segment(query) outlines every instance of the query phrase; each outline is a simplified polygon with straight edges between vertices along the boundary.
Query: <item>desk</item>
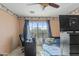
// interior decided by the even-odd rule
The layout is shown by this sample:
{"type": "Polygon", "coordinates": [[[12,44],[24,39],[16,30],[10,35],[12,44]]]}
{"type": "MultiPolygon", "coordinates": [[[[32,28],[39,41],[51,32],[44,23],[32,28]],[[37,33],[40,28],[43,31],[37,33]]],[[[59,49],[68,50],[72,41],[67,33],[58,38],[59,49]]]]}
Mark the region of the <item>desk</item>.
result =
{"type": "Polygon", "coordinates": [[[34,42],[30,43],[25,43],[24,52],[25,52],[25,56],[36,56],[36,43],[34,42]]]}

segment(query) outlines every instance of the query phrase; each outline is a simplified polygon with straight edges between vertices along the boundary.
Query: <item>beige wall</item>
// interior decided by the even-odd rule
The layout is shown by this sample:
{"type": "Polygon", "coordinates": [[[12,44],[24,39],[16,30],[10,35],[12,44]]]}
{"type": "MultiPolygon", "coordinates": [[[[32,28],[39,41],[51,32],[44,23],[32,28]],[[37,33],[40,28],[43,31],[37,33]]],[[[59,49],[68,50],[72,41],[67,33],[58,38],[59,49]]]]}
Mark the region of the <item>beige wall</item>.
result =
{"type": "Polygon", "coordinates": [[[23,18],[18,18],[19,24],[19,34],[23,34],[24,24],[24,18],[22,17],[23,18]]]}
{"type": "Polygon", "coordinates": [[[50,21],[51,30],[53,38],[54,37],[60,37],[60,29],[59,18],[57,17],[53,17],[50,21]]]}
{"type": "Polygon", "coordinates": [[[0,9],[0,54],[6,53],[5,54],[10,52],[18,46],[18,28],[19,30],[18,25],[18,21],[16,17],[17,16],[13,16],[4,11],[0,9]]]}

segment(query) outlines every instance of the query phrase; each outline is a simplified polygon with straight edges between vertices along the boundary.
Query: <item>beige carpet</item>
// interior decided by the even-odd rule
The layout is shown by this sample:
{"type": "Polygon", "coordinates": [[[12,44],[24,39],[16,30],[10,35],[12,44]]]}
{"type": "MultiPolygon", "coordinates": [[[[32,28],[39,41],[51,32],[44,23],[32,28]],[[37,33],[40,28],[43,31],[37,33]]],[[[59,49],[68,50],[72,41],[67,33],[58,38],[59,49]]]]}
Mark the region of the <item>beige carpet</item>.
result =
{"type": "Polygon", "coordinates": [[[36,55],[39,56],[44,56],[42,46],[36,46],[36,55]]]}
{"type": "Polygon", "coordinates": [[[24,56],[24,53],[22,51],[23,47],[19,47],[14,50],[9,54],[7,55],[10,56],[24,56]]]}

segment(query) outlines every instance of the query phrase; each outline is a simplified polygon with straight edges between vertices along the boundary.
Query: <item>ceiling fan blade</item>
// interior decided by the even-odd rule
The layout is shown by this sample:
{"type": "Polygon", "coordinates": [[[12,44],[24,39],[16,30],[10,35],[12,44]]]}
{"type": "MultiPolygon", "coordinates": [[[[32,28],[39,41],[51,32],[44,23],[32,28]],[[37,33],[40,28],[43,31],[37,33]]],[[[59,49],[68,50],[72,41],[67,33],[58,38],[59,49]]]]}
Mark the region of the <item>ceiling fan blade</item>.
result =
{"type": "Polygon", "coordinates": [[[49,5],[55,8],[59,8],[59,5],[58,5],[54,3],[49,3],[49,5]]]}

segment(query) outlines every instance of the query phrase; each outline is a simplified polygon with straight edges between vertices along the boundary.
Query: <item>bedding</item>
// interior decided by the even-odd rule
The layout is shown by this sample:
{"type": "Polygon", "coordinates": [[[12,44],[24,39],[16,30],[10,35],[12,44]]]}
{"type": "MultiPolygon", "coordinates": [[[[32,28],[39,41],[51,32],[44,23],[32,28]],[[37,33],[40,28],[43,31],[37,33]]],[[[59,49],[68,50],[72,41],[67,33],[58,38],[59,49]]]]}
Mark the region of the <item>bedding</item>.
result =
{"type": "Polygon", "coordinates": [[[60,39],[56,39],[52,41],[53,43],[52,44],[44,43],[43,46],[43,52],[45,56],[60,56],[61,54],[60,43],[60,39]]]}

